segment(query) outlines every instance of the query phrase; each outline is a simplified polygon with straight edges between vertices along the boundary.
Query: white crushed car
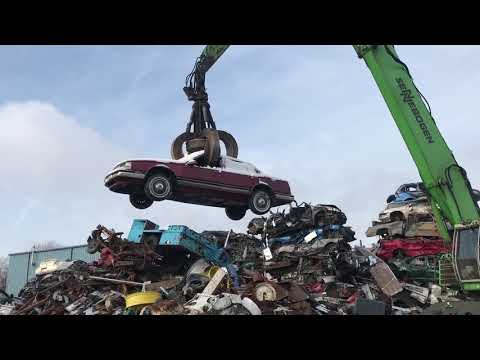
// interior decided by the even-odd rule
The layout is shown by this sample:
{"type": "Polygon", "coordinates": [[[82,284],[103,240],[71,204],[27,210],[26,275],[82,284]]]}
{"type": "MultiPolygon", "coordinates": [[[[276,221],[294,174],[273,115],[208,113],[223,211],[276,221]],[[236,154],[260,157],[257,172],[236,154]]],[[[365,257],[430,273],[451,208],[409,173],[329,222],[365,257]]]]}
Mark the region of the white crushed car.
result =
{"type": "Polygon", "coordinates": [[[38,267],[35,272],[36,275],[41,275],[49,273],[56,271],[63,270],[68,268],[75,262],[71,261],[62,261],[54,259],[48,259],[50,260],[43,261],[38,267]]]}

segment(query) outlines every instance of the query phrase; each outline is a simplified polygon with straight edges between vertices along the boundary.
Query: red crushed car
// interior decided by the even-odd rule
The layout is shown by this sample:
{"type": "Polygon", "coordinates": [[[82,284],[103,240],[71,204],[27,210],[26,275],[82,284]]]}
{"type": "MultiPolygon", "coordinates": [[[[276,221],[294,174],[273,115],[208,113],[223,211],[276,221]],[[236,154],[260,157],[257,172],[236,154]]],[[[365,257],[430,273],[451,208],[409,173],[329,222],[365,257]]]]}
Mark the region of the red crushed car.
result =
{"type": "Polygon", "coordinates": [[[376,255],[385,261],[387,261],[394,257],[403,256],[412,257],[434,255],[450,252],[450,249],[447,247],[442,239],[413,238],[415,239],[408,239],[380,240],[379,243],[379,247],[376,251],[376,255]]]}
{"type": "Polygon", "coordinates": [[[178,160],[129,160],[119,163],[106,177],[104,183],[111,191],[129,195],[131,204],[138,209],[145,209],[151,206],[154,201],[170,200],[187,203],[225,208],[227,216],[233,220],[241,220],[248,209],[259,216],[268,212],[271,207],[279,206],[292,202],[294,199],[287,181],[276,179],[264,174],[253,165],[227,156],[222,156],[219,167],[200,166],[204,154],[203,150],[188,155],[178,160]]]}

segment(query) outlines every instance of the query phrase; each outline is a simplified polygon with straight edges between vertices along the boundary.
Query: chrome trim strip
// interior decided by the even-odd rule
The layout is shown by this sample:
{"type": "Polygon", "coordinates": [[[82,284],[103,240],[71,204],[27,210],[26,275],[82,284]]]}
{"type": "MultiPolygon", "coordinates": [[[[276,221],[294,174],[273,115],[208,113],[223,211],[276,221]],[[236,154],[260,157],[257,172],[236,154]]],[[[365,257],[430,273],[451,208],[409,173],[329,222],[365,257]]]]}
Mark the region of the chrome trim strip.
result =
{"type": "Polygon", "coordinates": [[[177,182],[179,185],[190,186],[198,188],[214,190],[226,191],[234,193],[243,194],[248,194],[249,190],[234,188],[229,187],[220,185],[210,184],[199,182],[184,180],[177,179],[177,182]]]}

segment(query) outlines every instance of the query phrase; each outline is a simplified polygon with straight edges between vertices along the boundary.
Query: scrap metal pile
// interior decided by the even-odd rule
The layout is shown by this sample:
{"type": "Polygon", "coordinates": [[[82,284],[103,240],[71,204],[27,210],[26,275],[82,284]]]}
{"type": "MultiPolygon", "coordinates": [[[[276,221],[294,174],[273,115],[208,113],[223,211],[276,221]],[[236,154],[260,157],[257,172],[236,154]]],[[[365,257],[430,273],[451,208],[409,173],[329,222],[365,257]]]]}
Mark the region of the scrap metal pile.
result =
{"type": "Polygon", "coordinates": [[[355,233],[346,225],[346,215],[337,206],[301,204],[290,208],[289,212],[275,213],[267,217],[253,219],[249,224],[247,233],[235,233],[231,231],[205,231],[200,234],[184,226],[171,226],[164,230],[148,220],[135,220],[126,239],[119,233],[99,225],[88,238],[89,252],[100,252],[99,260],[90,264],[78,261],[42,268],[11,303],[8,313],[20,315],[46,314],[95,315],[109,314],[156,315],[288,315],[419,314],[430,304],[442,301],[441,288],[434,284],[424,287],[409,283],[401,283],[383,259],[364,247],[350,247],[355,233]]]}
{"type": "MultiPolygon", "coordinates": [[[[371,227],[366,231],[367,236],[380,236],[373,252],[386,263],[395,275],[402,283],[404,290],[410,292],[409,297],[415,299],[425,309],[422,314],[477,313],[480,309],[478,301],[472,294],[468,295],[461,291],[454,272],[451,256],[450,244],[440,237],[424,187],[422,183],[409,183],[399,187],[396,192],[388,197],[386,208],[379,215],[378,220],[373,221],[371,227]]],[[[474,193],[477,199],[478,192],[474,193]]]]}
{"type": "Polygon", "coordinates": [[[379,217],[366,232],[366,236],[380,236],[377,246],[376,255],[385,260],[400,279],[424,286],[430,283],[439,283],[443,286],[447,286],[455,281],[450,259],[450,248],[440,236],[437,229],[432,212],[424,187],[422,183],[411,183],[400,186],[395,193],[387,198],[387,204],[385,210],[379,214],[379,217]],[[445,265],[442,274],[440,270],[442,261],[445,265]]]}

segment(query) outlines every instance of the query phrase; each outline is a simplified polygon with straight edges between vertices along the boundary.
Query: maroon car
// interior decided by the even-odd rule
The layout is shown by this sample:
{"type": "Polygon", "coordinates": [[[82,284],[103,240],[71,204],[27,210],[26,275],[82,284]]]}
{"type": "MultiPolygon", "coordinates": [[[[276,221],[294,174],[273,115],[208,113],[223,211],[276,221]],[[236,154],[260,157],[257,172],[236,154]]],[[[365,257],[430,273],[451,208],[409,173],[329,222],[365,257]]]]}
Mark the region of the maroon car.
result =
{"type": "Polygon", "coordinates": [[[248,208],[255,214],[260,215],[267,213],[271,207],[287,204],[294,200],[287,181],[276,179],[264,174],[251,164],[226,156],[222,157],[219,167],[200,166],[197,161],[202,158],[204,151],[200,151],[188,155],[178,160],[128,160],[119,164],[105,177],[105,186],[112,191],[119,193],[129,194],[131,204],[137,209],[145,209],[151,206],[154,201],[171,200],[180,202],[225,208],[227,216],[233,220],[239,220],[243,218],[248,208]]]}
{"type": "Polygon", "coordinates": [[[395,257],[410,257],[425,256],[441,254],[450,252],[450,248],[445,244],[444,240],[440,238],[436,239],[432,239],[417,237],[417,238],[382,240],[379,241],[379,247],[376,251],[376,255],[386,261],[387,261],[395,257]]]}

